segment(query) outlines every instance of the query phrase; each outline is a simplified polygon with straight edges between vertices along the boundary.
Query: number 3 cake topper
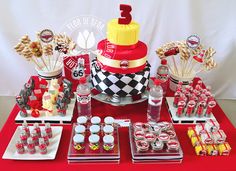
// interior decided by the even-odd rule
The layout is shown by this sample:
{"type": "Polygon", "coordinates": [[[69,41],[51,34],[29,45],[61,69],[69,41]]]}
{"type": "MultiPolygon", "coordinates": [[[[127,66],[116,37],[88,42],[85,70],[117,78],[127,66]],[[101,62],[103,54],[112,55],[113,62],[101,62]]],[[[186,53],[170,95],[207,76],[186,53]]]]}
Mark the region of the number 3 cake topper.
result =
{"type": "Polygon", "coordinates": [[[132,11],[132,7],[129,5],[124,4],[120,4],[121,16],[122,17],[118,19],[118,23],[121,24],[126,24],[126,25],[130,23],[132,21],[132,17],[130,13],[132,11]]]}

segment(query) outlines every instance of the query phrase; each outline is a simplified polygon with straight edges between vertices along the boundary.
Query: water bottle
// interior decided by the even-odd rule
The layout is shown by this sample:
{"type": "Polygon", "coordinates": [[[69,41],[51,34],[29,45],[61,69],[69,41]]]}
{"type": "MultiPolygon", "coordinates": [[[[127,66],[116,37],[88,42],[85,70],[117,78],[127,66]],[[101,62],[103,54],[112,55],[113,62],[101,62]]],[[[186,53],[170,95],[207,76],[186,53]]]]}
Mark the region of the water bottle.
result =
{"type": "Polygon", "coordinates": [[[163,96],[163,90],[161,86],[161,80],[157,79],[155,79],[154,84],[154,86],[150,89],[149,93],[148,104],[147,117],[147,121],[150,123],[155,123],[159,121],[160,119],[160,114],[162,102],[163,96]]]}
{"type": "Polygon", "coordinates": [[[168,78],[169,70],[167,65],[167,61],[166,59],[162,59],[161,61],[161,65],[158,67],[157,72],[157,79],[161,80],[162,81],[161,85],[163,90],[163,95],[165,95],[167,90],[168,84],[168,78]]]}
{"type": "Polygon", "coordinates": [[[86,119],[90,119],[92,115],[91,112],[91,91],[89,85],[86,80],[86,77],[81,77],[79,80],[79,84],[77,88],[76,95],[77,93],[77,104],[78,112],[79,116],[84,116],[88,118],[86,119]]]}

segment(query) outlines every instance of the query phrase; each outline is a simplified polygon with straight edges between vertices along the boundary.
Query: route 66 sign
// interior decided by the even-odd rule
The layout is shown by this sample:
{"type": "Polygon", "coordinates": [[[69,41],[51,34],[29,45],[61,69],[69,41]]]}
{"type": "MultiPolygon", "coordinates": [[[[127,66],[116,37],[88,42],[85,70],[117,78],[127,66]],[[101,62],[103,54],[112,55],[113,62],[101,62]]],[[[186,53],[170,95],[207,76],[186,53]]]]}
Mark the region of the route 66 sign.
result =
{"type": "Polygon", "coordinates": [[[75,79],[79,80],[79,78],[83,77],[85,75],[84,70],[85,70],[84,65],[84,59],[83,58],[79,58],[77,63],[77,67],[76,65],[72,70],[72,78],[75,79]]]}
{"type": "Polygon", "coordinates": [[[79,78],[86,75],[86,76],[90,74],[90,62],[88,53],[83,55],[69,56],[64,57],[63,60],[64,68],[65,78],[72,82],[72,90],[75,91],[77,86],[79,82],[79,78]]]}

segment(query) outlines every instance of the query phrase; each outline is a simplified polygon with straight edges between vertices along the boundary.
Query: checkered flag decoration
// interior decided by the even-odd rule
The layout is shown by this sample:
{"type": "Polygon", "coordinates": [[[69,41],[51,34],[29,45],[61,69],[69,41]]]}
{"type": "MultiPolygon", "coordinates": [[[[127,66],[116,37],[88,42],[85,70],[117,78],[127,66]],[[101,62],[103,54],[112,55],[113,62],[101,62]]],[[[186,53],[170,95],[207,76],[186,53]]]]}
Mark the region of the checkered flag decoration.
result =
{"type": "Polygon", "coordinates": [[[102,70],[101,69],[97,64],[97,62],[95,58],[92,62],[91,75],[92,84],[96,89],[102,93],[104,93],[110,95],[116,95],[121,97],[130,96],[136,95],[142,93],[146,90],[149,81],[150,73],[150,64],[147,62],[146,66],[144,70],[136,73],[134,74],[115,74],[102,70]]]}

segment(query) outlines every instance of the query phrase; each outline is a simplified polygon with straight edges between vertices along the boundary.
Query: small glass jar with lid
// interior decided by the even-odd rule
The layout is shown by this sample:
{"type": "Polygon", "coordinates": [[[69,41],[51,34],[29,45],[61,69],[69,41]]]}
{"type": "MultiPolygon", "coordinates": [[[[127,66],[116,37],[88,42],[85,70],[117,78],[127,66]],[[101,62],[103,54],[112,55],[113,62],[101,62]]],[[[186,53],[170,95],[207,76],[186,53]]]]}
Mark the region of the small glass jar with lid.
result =
{"type": "Polygon", "coordinates": [[[111,135],[105,135],[103,138],[103,149],[106,151],[110,151],[114,149],[114,137],[111,135]]]}
{"type": "Polygon", "coordinates": [[[109,125],[114,126],[115,119],[113,117],[109,116],[107,117],[105,117],[104,120],[105,125],[109,125]]]}
{"type": "Polygon", "coordinates": [[[80,134],[84,135],[85,134],[85,130],[86,130],[85,126],[81,125],[77,125],[75,128],[75,132],[76,134],[80,134]]]}
{"type": "Polygon", "coordinates": [[[73,138],[74,149],[79,150],[77,151],[84,149],[85,145],[84,147],[84,141],[85,139],[84,135],[80,134],[75,134],[73,138]]]}
{"type": "Polygon", "coordinates": [[[87,119],[88,121],[87,117],[83,116],[79,116],[77,119],[77,123],[81,125],[85,125],[84,126],[87,124],[87,119]]]}
{"type": "Polygon", "coordinates": [[[101,121],[101,118],[97,116],[95,116],[91,118],[91,124],[94,125],[100,125],[101,121]]]}
{"type": "Polygon", "coordinates": [[[92,151],[100,150],[99,149],[99,143],[100,137],[98,135],[94,134],[93,134],[89,136],[89,146],[92,151]]]}
{"type": "Polygon", "coordinates": [[[96,125],[91,125],[89,129],[91,134],[99,134],[100,130],[100,126],[96,125]]]}
{"type": "Polygon", "coordinates": [[[110,125],[105,125],[103,128],[103,133],[106,135],[113,135],[114,129],[114,127],[110,125]]]}

